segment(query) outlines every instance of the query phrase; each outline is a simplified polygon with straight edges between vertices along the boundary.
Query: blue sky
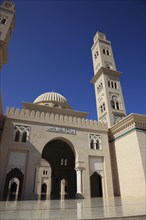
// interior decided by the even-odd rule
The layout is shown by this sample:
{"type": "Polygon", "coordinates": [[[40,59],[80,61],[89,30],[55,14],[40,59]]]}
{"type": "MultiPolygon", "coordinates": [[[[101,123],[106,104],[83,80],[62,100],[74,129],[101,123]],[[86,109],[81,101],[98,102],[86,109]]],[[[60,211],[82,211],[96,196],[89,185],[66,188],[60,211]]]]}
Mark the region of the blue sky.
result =
{"type": "Polygon", "coordinates": [[[142,0],[57,0],[12,0],[16,5],[16,25],[9,44],[9,61],[8,65],[4,65],[1,74],[1,78],[3,105],[4,113],[7,106],[17,108],[21,108],[22,102],[27,102],[32,103],[36,97],[43,93],[51,91],[57,92],[65,96],[73,109],[81,111],[89,112],[88,118],[93,119],[97,119],[95,100],[94,87],[90,82],[93,76],[93,68],[91,54],[91,47],[93,43],[93,38],[96,32],[100,31],[106,34],[107,39],[111,41],[117,70],[123,73],[121,80],[122,87],[127,113],[128,114],[133,113],[146,114],[146,63],[146,22],[146,1],[142,0]]]}

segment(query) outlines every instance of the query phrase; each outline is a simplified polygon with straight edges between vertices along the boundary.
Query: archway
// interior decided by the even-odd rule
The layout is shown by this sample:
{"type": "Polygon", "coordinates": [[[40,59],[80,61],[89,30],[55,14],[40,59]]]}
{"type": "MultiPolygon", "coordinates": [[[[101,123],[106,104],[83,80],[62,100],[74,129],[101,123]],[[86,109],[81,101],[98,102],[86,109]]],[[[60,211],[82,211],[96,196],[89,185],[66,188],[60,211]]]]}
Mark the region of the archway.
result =
{"type": "Polygon", "coordinates": [[[3,199],[5,200],[9,199],[7,200],[15,200],[17,198],[18,200],[21,199],[23,180],[24,175],[21,171],[20,169],[16,168],[13,169],[9,172],[7,173],[6,178],[4,190],[3,199]],[[18,180],[17,182],[13,181],[14,179],[18,180]],[[18,191],[17,194],[16,196],[16,191],[18,191]],[[19,184],[17,183],[18,181],[19,183],[19,184]]]}
{"type": "Polygon", "coordinates": [[[46,144],[42,152],[42,158],[46,160],[47,160],[51,167],[52,173],[51,182],[51,198],[58,199],[56,198],[60,198],[61,194],[60,188],[61,180],[64,179],[65,179],[68,184],[67,187],[67,192],[65,196],[67,198],[74,198],[76,193],[76,181],[75,162],[75,156],[73,151],[69,145],[64,141],[60,140],[54,140],[46,144]]]}
{"type": "Polygon", "coordinates": [[[45,183],[43,183],[41,187],[41,199],[44,200],[46,199],[47,188],[47,184],[45,183]]]}
{"type": "Polygon", "coordinates": [[[102,177],[96,172],[94,172],[90,177],[90,181],[91,193],[91,197],[102,197],[102,177]]]}

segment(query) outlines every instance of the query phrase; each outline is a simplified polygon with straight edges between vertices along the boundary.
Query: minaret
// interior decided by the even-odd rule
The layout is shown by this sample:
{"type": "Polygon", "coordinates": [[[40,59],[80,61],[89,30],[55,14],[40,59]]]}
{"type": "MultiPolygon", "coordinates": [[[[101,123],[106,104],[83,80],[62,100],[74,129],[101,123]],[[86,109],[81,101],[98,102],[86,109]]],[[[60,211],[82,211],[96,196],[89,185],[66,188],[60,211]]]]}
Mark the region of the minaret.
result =
{"type": "Polygon", "coordinates": [[[107,123],[109,128],[120,120],[124,117],[126,116],[125,104],[124,103],[121,86],[120,81],[120,79],[121,73],[116,70],[116,68],[114,58],[110,41],[107,40],[105,34],[98,32],[97,32],[94,38],[94,43],[91,49],[92,51],[92,55],[94,72],[94,76],[91,81],[94,85],[95,89],[96,104],[97,108],[98,120],[103,121],[107,123]]]}
{"type": "Polygon", "coordinates": [[[13,31],[15,24],[15,4],[11,2],[7,1],[4,1],[0,7],[0,70],[2,67],[2,65],[8,63],[8,45],[12,31],[13,31]]]}

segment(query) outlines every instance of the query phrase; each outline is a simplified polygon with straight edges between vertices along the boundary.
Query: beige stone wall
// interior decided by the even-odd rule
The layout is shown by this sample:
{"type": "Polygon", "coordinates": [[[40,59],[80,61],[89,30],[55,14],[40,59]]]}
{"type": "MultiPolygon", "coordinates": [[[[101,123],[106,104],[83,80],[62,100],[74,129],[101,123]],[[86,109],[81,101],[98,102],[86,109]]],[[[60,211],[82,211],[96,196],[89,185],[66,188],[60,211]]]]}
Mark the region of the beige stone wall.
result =
{"type": "Polygon", "coordinates": [[[24,181],[23,193],[23,198],[35,198],[34,192],[34,188],[35,170],[41,160],[41,155],[44,148],[47,143],[53,140],[57,139],[65,141],[72,149],[75,155],[75,166],[81,166],[83,169],[83,195],[88,198],[90,195],[90,179],[89,158],[92,157],[96,158],[100,157],[103,158],[103,187],[104,197],[113,197],[113,189],[112,180],[110,159],[109,155],[108,134],[107,135],[108,129],[105,124],[95,121],[73,117],[44,113],[37,112],[26,110],[21,110],[7,109],[7,117],[4,129],[2,140],[2,153],[3,157],[1,157],[2,162],[1,165],[2,168],[1,173],[1,177],[0,188],[3,192],[4,187],[5,177],[8,170],[9,153],[7,153],[11,151],[18,152],[26,152],[27,157],[26,159],[24,181]],[[30,126],[30,136],[27,143],[15,142],[13,140],[14,125],[21,125],[30,126]],[[102,142],[102,150],[98,150],[90,149],[89,140],[89,134],[97,134],[101,136],[102,142]],[[49,125],[54,126],[74,129],[77,133],[73,135],[71,134],[59,133],[51,132],[47,131],[49,125]]]}
{"type": "Polygon", "coordinates": [[[144,171],[144,167],[142,161],[143,160],[144,162],[144,156],[143,154],[145,150],[144,141],[145,136],[143,131],[138,131],[134,130],[120,137],[115,140],[115,150],[117,161],[117,165],[118,173],[120,188],[121,195],[122,197],[127,196],[144,196],[145,194],[145,187],[146,185],[144,171]]]}

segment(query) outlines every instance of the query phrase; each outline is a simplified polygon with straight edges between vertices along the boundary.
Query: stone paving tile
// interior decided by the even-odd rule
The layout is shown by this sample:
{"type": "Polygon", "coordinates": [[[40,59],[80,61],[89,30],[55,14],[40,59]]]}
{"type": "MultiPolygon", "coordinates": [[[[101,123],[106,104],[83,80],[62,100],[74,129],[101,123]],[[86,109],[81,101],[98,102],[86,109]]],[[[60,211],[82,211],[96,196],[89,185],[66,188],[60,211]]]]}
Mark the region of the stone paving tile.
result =
{"type": "Polygon", "coordinates": [[[62,200],[30,201],[0,201],[0,220],[58,220],[93,219],[98,219],[109,218],[111,219],[117,217],[133,216],[133,220],[135,220],[136,216],[140,215],[143,220],[146,215],[146,198],[119,198],[107,199],[97,198],[95,199],[71,200],[62,200]]]}

